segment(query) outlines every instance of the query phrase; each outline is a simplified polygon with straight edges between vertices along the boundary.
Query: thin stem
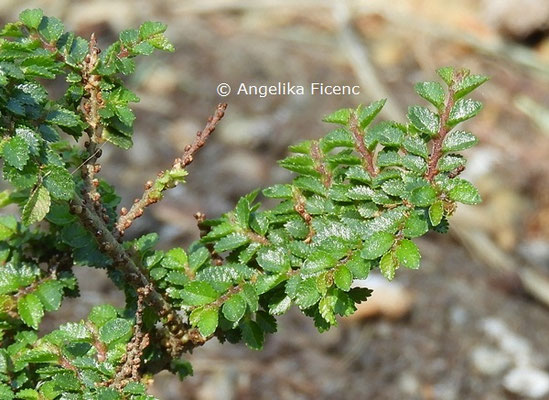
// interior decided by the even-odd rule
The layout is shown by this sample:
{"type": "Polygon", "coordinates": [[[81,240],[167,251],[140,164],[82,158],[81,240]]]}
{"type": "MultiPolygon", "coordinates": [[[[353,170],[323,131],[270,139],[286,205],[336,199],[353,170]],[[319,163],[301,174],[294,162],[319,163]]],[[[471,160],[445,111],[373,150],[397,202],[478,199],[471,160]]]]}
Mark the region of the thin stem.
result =
{"type": "Polygon", "coordinates": [[[460,83],[463,78],[462,74],[458,72],[455,75],[453,84],[449,86],[448,94],[442,114],[440,116],[440,126],[437,135],[434,137],[428,163],[428,168],[425,177],[429,182],[433,182],[434,179],[439,172],[437,167],[438,163],[443,154],[442,148],[444,140],[451,128],[448,124],[449,117],[454,104],[455,87],[460,83]]]}
{"type": "Polygon", "coordinates": [[[129,211],[125,208],[121,209],[121,215],[115,225],[115,232],[117,236],[122,236],[126,229],[130,227],[134,220],[142,215],[146,207],[160,200],[162,191],[173,186],[178,183],[175,179],[164,184],[166,177],[173,173],[182,170],[187,166],[192,163],[194,155],[206,142],[208,138],[215,129],[217,125],[223,117],[228,104],[223,103],[218,105],[214,114],[209,118],[207,123],[203,130],[197,132],[196,136],[192,144],[186,146],[182,157],[175,160],[171,169],[159,173],[155,181],[148,181],[145,185],[145,190],[140,199],[135,199],[129,211]]]}
{"type": "Polygon", "coordinates": [[[373,177],[377,176],[378,172],[375,166],[373,153],[368,150],[364,142],[364,131],[360,128],[356,114],[352,113],[349,126],[355,142],[355,147],[361,157],[363,161],[363,165],[369,174],[373,177]]]}

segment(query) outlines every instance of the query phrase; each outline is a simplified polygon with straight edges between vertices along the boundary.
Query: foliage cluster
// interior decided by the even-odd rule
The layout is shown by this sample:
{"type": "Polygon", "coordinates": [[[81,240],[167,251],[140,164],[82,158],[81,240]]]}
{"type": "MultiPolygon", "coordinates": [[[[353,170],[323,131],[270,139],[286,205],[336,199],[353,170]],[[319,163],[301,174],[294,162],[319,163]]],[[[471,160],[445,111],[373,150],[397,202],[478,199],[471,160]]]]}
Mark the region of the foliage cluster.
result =
{"type": "Polygon", "coordinates": [[[138,28],[122,31],[118,40],[101,53],[93,36],[89,41],[64,30],[62,22],[35,9],[21,12],[19,21],[7,24],[0,32],[0,151],[4,178],[12,187],[0,193],[0,207],[18,204],[21,215],[0,215],[0,399],[150,399],[145,390],[148,377],[165,368],[183,377],[193,371],[181,356],[213,337],[261,349],[265,334],[277,331],[276,318],[296,304],[322,332],[337,324],[337,316],[349,316],[372,291],[352,286],[354,279],[364,279],[375,268],[391,281],[399,267],[418,269],[421,255],[413,239],[432,231],[445,232],[457,202],[474,205],[481,200],[473,184],[459,177],[467,162],[459,152],[475,145],[478,139],[471,133],[453,128],[477,114],[482,104],[465,97],[487,78],[449,67],[437,70],[445,86],[437,82],[419,82],[414,90],[433,107],[410,106],[406,124],[388,121],[372,123],[386,102],[380,101],[353,109],[340,109],[323,119],[337,127],[319,140],[309,140],[290,147],[292,154],[279,164],[297,175],[292,182],[263,189],[263,197],[281,199],[275,207],[265,210],[256,200],[259,190],[242,197],[233,210],[214,220],[197,213],[196,217],[202,238],[187,249],[157,250],[158,235],[154,232],[130,241],[123,234],[148,206],[161,200],[164,191],[182,182],[195,155],[223,116],[226,105],[222,104],[173,165],[145,184],[144,194],[128,209],[119,207],[120,200],[113,187],[98,176],[101,166],[98,161],[104,142],[126,149],[131,148],[134,117],[128,103],[140,101],[121,79],[135,70],[134,58],[157,50],[174,51],[164,34],[166,25],[147,21],[138,28]],[[126,296],[127,306],[121,310],[107,304],[94,307],[85,321],[67,323],[40,337],[37,332],[45,313],[57,310],[66,296],[78,296],[78,286],[72,270],[85,267],[103,268],[126,296]],[[47,80],[66,80],[66,91],[54,100],[46,88],[47,80]]]}

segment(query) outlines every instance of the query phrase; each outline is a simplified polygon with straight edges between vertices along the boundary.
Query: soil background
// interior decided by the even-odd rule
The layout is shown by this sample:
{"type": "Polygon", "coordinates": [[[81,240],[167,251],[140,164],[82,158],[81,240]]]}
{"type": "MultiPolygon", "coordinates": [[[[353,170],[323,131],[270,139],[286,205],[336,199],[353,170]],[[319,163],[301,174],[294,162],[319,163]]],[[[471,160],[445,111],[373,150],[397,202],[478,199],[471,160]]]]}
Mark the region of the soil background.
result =
{"type": "MultiPolygon", "coordinates": [[[[414,271],[399,270],[394,283],[388,286],[373,273],[364,284],[376,287],[373,304],[325,334],[318,334],[310,321],[295,310],[279,320],[279,332],[267,339],[265,350],[257,353],[239,345],[222,345],[213,341],[188,356],[194,367],[194,376],[182,382],[169,374],[159,374],[149,392],[165,400],[194,399],[483,399],[549,398],[549,108],[549,2],[545,0],[496,0],[290,1],[72,0],[1,0],[0,23],[9,22],[27,7],[37,7],[63,20],[68,28],[87,38],[94,31],[103,47],[117,37],[119,31],[147,20],[164,21],[177,52],[142,59],[128,84],[140,95],[133,148],[128,153],[105,145],[102,175],[116,186],[126,206],[142,192],[143,183],[171,164],[221,100],[229,104],[226,116],[209,142],[189,168],[188,183],[169,192],[162,204],[151,207],[130,229],[133,236],[158,230],[163,248],[191,243],[199,235],[192,215],[199,210],[212,218],[231,209],[239,197],[255,188],[292,179],[290,174],[278,167],[275,161],[285,156],[287,145],[326,134],[331,128],[320,121],[322,116],[336,109],[388,98],[383,117],[405,122],[406,106],[423,102],[413,91],[413,82],[436,79],[435,68],[455,64],[492,77],[474,96],[486,105],[479,116],[463,127],[477,134],[481,144],[466,154],[470,161],[465,175],[479,186],[484,202],[480,207],[460,206],[451,223],[454,229],[447,235],[430,234],[417,242],[423,252],[422,269],[414,271]],[[314,81],[330,85],[360,85],[360,96],[247,96],[235,93],[240,84],[270,85],[282,82],[308,86],[314,81]],[[216,86],[226,81],[234,91],[223,99],[216,93],[216,86]]],[[[105,301],[122,306],[123,300],[101,271],[81,267],[78,272],[83,298],[67,302],[43,323],[45,333],[61,322],[82,319],[93,305],[105,301]]]]}

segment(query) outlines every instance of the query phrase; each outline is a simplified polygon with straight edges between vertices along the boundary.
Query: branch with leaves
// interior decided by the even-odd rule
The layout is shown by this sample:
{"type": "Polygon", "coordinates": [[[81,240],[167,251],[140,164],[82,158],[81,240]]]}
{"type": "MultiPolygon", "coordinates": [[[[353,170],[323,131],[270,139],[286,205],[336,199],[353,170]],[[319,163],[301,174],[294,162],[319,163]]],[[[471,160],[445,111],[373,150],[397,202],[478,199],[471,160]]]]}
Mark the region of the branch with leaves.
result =
{"type": "Polygon", "coordinates": [[[157,250],[158,235],[154,232],[129,241],[123,235],[148,206],[161,200],[165,191],[185,181],[186,169],[224,115],[226,104],[218,105],[213,116],[171,166],[146,183],[143,195],[128,209],[122,207],[113,187],[101,178],[101,147],[107,144],[130,149],[135,117],[128,104],[140,99],[125,86],[121,77],[135,71],[134,57],[150,55],[154,50],[174,51],[164,35],[166,25],[153,21],[120,33],[119,39],[102,52],[93,34],[89,41],[64,30],[62,22],[35,9],[22,12],[17,22],[7,24],[0,32],[0,156],[3,161],[3,177],[12,187],[0,194],[0,206],[17,203],[22,215],[0,215],[0,394],[7,398],[42,399],[73,398],[153,399],[145,393],[147,379],[164,368],[184,377],[193,370],[181,356],[213,338],[234,343],[242,341],[252,349],[261,349],[267,334],[276,332],[276,318],[295,304],[322,332],[337,324],[337,316],[349,316],[372,290],[352,286],[354,279],[365,279],[376,268],[390,281],[399,267],[419,269],[421,255],[413,239],[430,231],[445,232],[457,203],[477,204],[481,196],[471,183],[459,177],[467,161],[458,152],[477,144],[474,134],[454,128],[479,113],[481,103],[464,97],[486,81],[485,77],[449,67],[437,70],[446,87],[436,81],[416,84],[416,92],[434,107],[415,106],[409,107],[407,124],[388,121],[373,123],[385,104],[384,100],[354,109],[341,109],[323,118],[337,127],[325,136],[289,147],[292,154],[279,163],[297,175],[290,183],[273,185],[260,193],[280,201],[268,210],[257,201],[259,189],[242,197],[232,211],[212,220],[197,212],[196,216],[201,238],[186,249],[157,250]],[[69,322],[38,338],[37,330],[45,313],[57,310],[65,297],[79,295],[73,269],[85,267],[103,268],[126,297],[126,307],[119,309],[104,303],[93,308],[85,321],[69,322]],[[61,98],[52,99],[43,81],[63,77],[69,85],[61,98]],[[76,142],[83,134],[89,136],[83,148],[76,142]]]}

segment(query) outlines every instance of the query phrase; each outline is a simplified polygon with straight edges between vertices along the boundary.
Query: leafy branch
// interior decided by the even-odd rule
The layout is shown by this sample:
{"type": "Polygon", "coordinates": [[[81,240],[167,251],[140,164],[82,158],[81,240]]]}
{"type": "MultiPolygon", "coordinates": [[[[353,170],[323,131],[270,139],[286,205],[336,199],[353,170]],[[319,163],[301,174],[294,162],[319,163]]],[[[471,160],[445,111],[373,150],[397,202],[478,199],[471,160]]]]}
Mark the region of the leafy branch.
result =
{"type": "Polygon", "coordinates": [[[221,104],[179,159],[146,184],[143,194],[128,208],[122,207],[113,187],[101,178],[100,150],[108,143],[128,150],[132,144],[134,115],[129,104],[140,99],[123,84],[122,76],[134,73],[136,56],[148,56],[156,50],[174,51],[164,34],[165,24],[145,21],[139,28],[122,31],[118,40],[101,52],[94,35],[88,41],[64,30],[62,22],[35,9],[22,11],[19,21],[7,24],[0,32],[0,156],[3,161],[3,177],[12,188],[0,194],[0,207],[17,203],[22,215],[0,215],[0,397],[32,399],[82,398],[149,399],[143,381],[165,368],[184,378],[193,372],[183,355],[213,338],[261,349],[267,334],[277,332],[276,318],[295,304],[322,332],[337,324],[337,316],[348,316],[372,293],[369,289],[353,287],[354,279],[365,279],[376,268],[390,281],[399,267],[418,269],[422,255],[413,240],[431,230],[444,233],[457,203],[477,204],[481,198],[475,186],[459,177],[467,161],[459,152],[477,144],[475,135],[454,127],[478,114],[482,103],[465,97],[488,78],[448,66],[437,71],[446,88],[439,82],[420,82],[415,87],[416,92],[434,107],[412,106],[407,113],[408,122],[374,121],[386,103],[382,100],[355,109],[343,108],[323,118],[337,127],[325,136],[290,146],[290,155],[278,163],[296,174],[292,181],[249,193],[239,200],[234,209],[214,219],[195,213],[201,238],[186,249],[157,250],[158,235],[153,232],[128,241],[123,234],[148,206],[161,200],[165,190],[185,181],[186,169],[222,119],[227,105],[221,104]],[[107,304],[95,306],[84,321],[66,323],[39,338],[36,332],[45,313],[57,310],[66,296],[79,296],[73,269],[84,267],[103,268],[126,297],[126,307],[119,309],[107,304]],[[44,81],[62,77],[69,84],[62,98],[51,98],[44,81]],[[280,201],[267,210],[257,200],[260,195],[280,201]],[[81,148],[77,140],[85,134],[88,139],[81,148]]]}

